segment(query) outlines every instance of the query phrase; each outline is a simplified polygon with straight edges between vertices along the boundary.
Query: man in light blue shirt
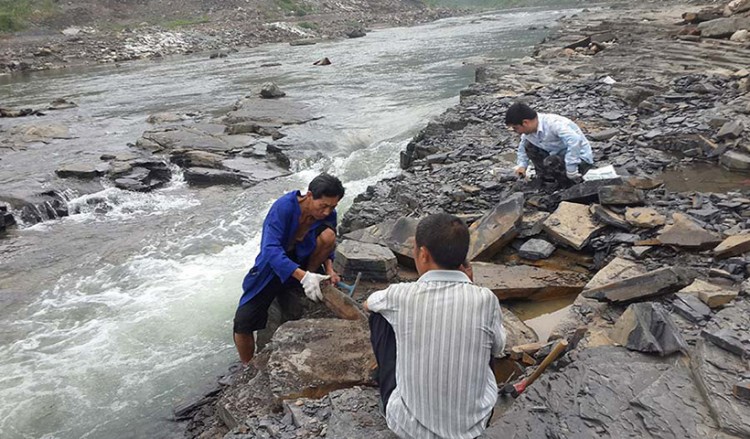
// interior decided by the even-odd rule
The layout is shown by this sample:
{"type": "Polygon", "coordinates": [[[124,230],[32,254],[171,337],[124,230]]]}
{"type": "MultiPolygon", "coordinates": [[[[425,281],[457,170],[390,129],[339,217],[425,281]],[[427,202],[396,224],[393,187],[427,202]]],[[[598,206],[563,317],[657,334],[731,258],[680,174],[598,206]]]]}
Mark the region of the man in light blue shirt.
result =
{"type": "Polygon", "coordinates": [[[573,121],[560,115],[539,113],[524,103],[515,103],[506,111],[505,124],[522,136],[518,147],[516,173],[520,177],[524,177],[530,160],[533,164],[538,176],[546,180],[551,180],[560,185],[566,186],[580,181],[583,175],[594,166],[593,154],[590,144],[581,130],[573,121]]]}

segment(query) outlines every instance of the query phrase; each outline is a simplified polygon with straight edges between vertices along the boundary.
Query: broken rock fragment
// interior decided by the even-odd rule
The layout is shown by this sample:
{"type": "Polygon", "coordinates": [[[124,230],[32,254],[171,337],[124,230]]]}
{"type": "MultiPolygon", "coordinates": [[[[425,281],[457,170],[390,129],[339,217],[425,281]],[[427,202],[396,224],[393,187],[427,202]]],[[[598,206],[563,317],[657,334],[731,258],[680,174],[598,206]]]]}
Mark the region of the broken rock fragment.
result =
{"type": "Polygon", "coordinates": [[[637,300],[677,291],[691,283],[693,279],[691,272],[685,269],[676,267],[666,267],[652,271],[592,288],[585,291],[583,296],[600,300],[615,302],[624,302],[637,300]]]}
{"type": "Polygon", "coordinates": [[[524,198],[523,193],[515,193],[497,205],[488,213],[471,225],[470,229],[470,245],[467,259],[472,260],[480,259],[485,260],[490,258],[496,254],[508,243],[518,235],[523,214],[524,198]]]}
{"type": "Polygon", "coordinates": [[[710,308],[717,308],[728,304],[738,296],[738,291],[731,289],[728,287],[712,284],[703,280],[696,279],[692,284],[680,291],[680,293],[689,294],[693,295],[697,297],[710,308]]]}
{"type": "Polygon", "coordinates": [[[358,242],[351,240],[345,240],[336,247],[336,256],[334,262],[334,266],[337,272],[341,274],[346,278],[354,279],[360,271],[363,279],[367,279],[383,281],[389,281],[395,278],[397,274],[397,261],[396,257],[390,249],[381,245],[358,242]]]}
{"type": "Polygon", "coordinates": [[[715,247],[721,242],[721,238],[714,233],[707,231],[688,216],[681,213],[673,213],[674,224],[668,226],[659,234],[658,238],[661,243],[667,245],[672,245],[689,249],[700,250],[705,250],[715,247]]]}
{"type": "Polygon", "coordinates": [[[661,356],[669,355],[681,351],[687,351],[687,346],[677,327],[660,304],[649,302],[644,302],[630,305],[616,323],[611,335],[613,341],[631,350],[647,353],[655,353],[661,356]]]}
{"type": "Polygon", "coordinates": [[[556,241],[562,244],[570,246],[577,250],[580,250],[587,245],[592,236],[604,227],[596,221],[591,214],[588,206],[569,202],[561,202],[557,210],[544,221],[544,229],[546,233],[556,241]]]}
{"type": "Polygon", "coordinates": [[[656,209],[645,207],[639,207],[635,208],[627,208],[625,214],[625,218],[628,223],[636,227],[643,228],[652,228],[664,225],[666,222],[666,217],[655,210],[656,209]]]}

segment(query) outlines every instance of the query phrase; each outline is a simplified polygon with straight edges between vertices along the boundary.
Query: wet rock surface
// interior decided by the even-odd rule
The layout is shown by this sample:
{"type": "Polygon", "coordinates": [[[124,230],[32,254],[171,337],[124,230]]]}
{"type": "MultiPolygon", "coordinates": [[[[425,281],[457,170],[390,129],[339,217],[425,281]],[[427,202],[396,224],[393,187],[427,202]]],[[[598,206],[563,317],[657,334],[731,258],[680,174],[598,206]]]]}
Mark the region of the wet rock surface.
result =
{"type": "Polygon", "coordinates": [[[334,267],[338,273],[346,278],[351,279],[356,278],[358,273],[362,273],[362,278],[370,280],[390,281],[396,277],[397,273],[397,261],[396,257],[391,250],[386,247],[376,244],[370,244],[348,240],[344,240],[336,247],[336,256],[334,260],[334,267]]]}

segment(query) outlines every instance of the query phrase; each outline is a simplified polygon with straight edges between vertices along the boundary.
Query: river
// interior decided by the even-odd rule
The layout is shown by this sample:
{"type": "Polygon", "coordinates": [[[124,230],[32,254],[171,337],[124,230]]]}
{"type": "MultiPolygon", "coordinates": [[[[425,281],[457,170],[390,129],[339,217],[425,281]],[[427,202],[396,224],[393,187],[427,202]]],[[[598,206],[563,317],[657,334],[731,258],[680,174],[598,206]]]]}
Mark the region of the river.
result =
{"type": "Polygon", "coordinates": [[[161,438],[181,436],[180,426],[169,421],[172,405],[206,391],[236,358],[231,335],[231,323],[243,276],[257,253],[261,220],[273,201],[285,191],[302,188],[322,169],[341,177],[348,191],[339,211],[343,212],[367,185],[398,172],[398,153],[428,120],[457,102],[459,91],[473,81],[474,64],[484,56],[511,60],[527,55],[559,17],[573,11],[532,9],[447,19],[418,27],[375,30],[364,38],[294,47],[280,43],[236,52],[228,58],[210,60],[204,55],[36,74],[0,80],[0,95],[5,107],[41,106],[60,96],[75,101],[80,106],[33,120],[0,120],[3,130],[19,123],[55,121],[68,125],[74,137],[3,154],[0,164],[0,186],[6,191],[47,189],[58,165],[125,150],[147,129],[146,116],[159,111],[194,112],[220,116],[242,95],[256,93],[263,82],[274,80],[290,98],[308,104],[323,119],[286,129],[284,142],[294,145],[294,175],[245,190],[226,188],[191,189],[177,176],[168,187],[150,194],[127,193],[111,187],[97,194],[71,198],[70,203],[79,213],[63,219],[17,229],[0,242],[0,438],[29,438],[161,438]],[[313,68],[313,61],[328,56],[334,65],[313,68]],[[261,64],[279,62],[280,66],[259,68],[261,64]]]}

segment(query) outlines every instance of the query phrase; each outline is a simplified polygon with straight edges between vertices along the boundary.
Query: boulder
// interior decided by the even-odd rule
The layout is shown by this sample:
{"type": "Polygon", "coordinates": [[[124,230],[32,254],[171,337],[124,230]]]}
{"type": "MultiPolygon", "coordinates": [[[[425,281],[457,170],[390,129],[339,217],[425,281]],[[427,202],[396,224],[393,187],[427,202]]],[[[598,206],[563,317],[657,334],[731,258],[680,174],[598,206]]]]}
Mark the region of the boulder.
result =
{"type": "Polygon", "coordinates": [[[396,257],[390,249],[384,246],[376,244],[364,243],[351,240],[344,240],[336,247],[336,256],[334,260],[334,269],[345,278],[355,278],[360,271],[362,274],[362,279],[381,281],[389,281],[394,279],[397,275],[397,261],[396,257]]]}
{"type": "Polygon", "coordinates": [[[11,136],[17,138],[23,142],[29,142],[46,141],[52,139],[67,139],[72,138],[68,127],[59,123],[45,123],[43,124],[31,124],[15,126],[10,131],[11,136]]]}
{"type": "Polygon", "coordinates": [[[188,184],[201,187],[219,185],[233,185],[248,186],[254,183],[241,173],[216,169],[197,167],[192,167],[184,170],[184,177],[188,184]]]}
{"type": "Polygon", "coordinates": [[[610,302],[625,302],[639,300],[677,291],[690,284],[693,280],[693,274],[686,269],[674,267],[666,267],[620,280],[616,280],[606,284],[587,289],[583,294],[587,297],[610,302]]]}
{"type": "Polygon", "coordinates": [[[562,202],[556,211],[547,218],[544,222],[544,230],[551,238],[560,243],[572,247],[577,250],[580,250],[587,245],[591,237],[603,228],[593,217],[590,212],[588,206],[569,202],[562,202]]]}
{"type": "Polygon", "coordinates": [[[52,101],[47,108],[47,110],[62,110],[74,108],[79,107],[75,102],[70,101],[63,98],[57,98],[52,101]]]}
{"type": "Polygon", "coordinates": [[[159,161],[144,159],[139,159],[128,162],[124,167],[112,166],[110,172],[110,176],[115,178],[115,186],[121,189],[140,192],[147,192],[164,186],[170,181],[172,174],[166,163],[159,161]]]}
{"type": "Polygon", "coordinates": [[[578,272],[559,270],[560,271],[547,270],[531,266],[523,265],[510,266],[478,262],[472,264],[475,284],[490,289],[500,300],[515,299],[542,300],[560,297],[566,297],[580,293],[587,281],[586,276],[578,272]]]}
{"type": "Polygon", "coordinates": [[[655,210],[656,209],[645,207],[639,207],[635,208],[627,208],[625,214],[625,220],[630,224],[636,227],[643,228],[652,228],[664,225],[666,222],[666,217],[655,210]]]}
{"type": "Polygon", "coordinates": [[[673,302],[673,308],[676,313],[692,323],[697,324],[709,319],[711,316],[711,309],[696,296],[691,294],[677,293],[673,302]]]}
{"type": "Polygon", "coordinates": [[[738,296],[738,291],[725,286],[713,284],[699,279],[697,279],[687,287],[680,290],[681,293],[694,295],[697,297],[710,308],[719,308],[729,303],[738,296]]]}
{"type": "Polygon", "coordinates": [[[618,205],[623,206],[640,205],[644,203],[645,195],[640,189],[637,189],[629,185],[618,185],[616,186],[603,186],[598,190],[599,202],[603,205],[618,205]]]}
{"type": "Polygon", "coordinates": [[[360,38],[366,36],[366,34],[364,30],[360,28],[349,31],[345,33],[348,38],[360,38]]]}
{"type": "Polygon", "coordinates": [[[512,404],[485,432],[483,439],[506,439],[511,431],[513,439],[563,438],[598,439],[604,436],[612,438],[667,438],[696,439],[710,437],[721,437],[718,427],[692,378],[690,370],[684,361],[678,361],[673,357],[662,357],[647,355],[617,347],[605,346],[570,352],[570,361],[563,366],[549,369],[512,404]]]}
{"type": "Polygon", "coordinates": [[[732,150],[726,152],[722,155],[720,159],[720,163],[725,167],[731,170],[735,170],[744,171],[750,170],[750,154],[732,150]]]}
{"type": "Polygon", "coordinates": [[[660,304],[651,302],[644,302],[631,304],[617,321],[610,336],[613,341],[631,350],[647,353],[655,353],[661,356],[669,355],[676,352],[687,352],[687,345],[677,327],[660,304]]]}
{"type": "Polygon", "coordinates": [[[286,96],[286,93],[281,90],[274,82],[268,82],[263,84],[259,93],[261,98],[267,99],[271,99],[278,98],[286,96]]]}
{"type": "Polygon", "coordinates": [[[225,123],[230,125],[239,123],[254,122],[259,124],[284,125],[293,125],[302,124],[320,118],[312,114],[309,106],[303,103],[292,100],[282,99],[263,99],[259,97],[250,97],[242,99],[235,104],[234,110],[228,113],[225,119],[225,123]]]}
{"type": "Polygon", "coordinates": [[[315,62],[314,61],[313,65],[318,66],[325,66],[330,65],[332,64],[329,58],[325,57],[315,62]]]}
{"type": "Polygon", "coordinates": [[[630,223],[627,222],[623,216],[605,207],[597,204],[591,206],[590,210],[594,217],[602,223],[624,230],[629,231],[631,227],[630,223]]]}
{"type": "Polygon", "coordinates": [[[744,234],[734,235],[727,238],[718,245],[713,251],[716,258],[722,259],[740,255],[750,251],[750,233],[746,233],[744,234]]]}
{"type": "Polygon", "coordinates": [[[344,238],[367,243],[383,245],[389,248],[397,257],[399,264],[414,268],[414,238],[419,220],[414,218],[405,217],[401,217],[394,221],[386,221],[366,228],[353,231],[344,235],[344,238]]]}
{"type": "Polygon", "coordinates": [[[739,120],[735,120],[730,122],[726,122],[721,128],[717,134],[716,137],[720,139],[735,139],[739,137],[742,133],[744,129],[743,123],[739,120]]]}
{"type": "Polygon", "coordinates": [[[379,412],[378,406],[379,394],[378,389],[356,387],[351,389],[339,390],[330,393],[331,410],[326,437],[335,438],[398,439],[398,437],[388,429],[385,419],[379,412]]]}
{"type": "Polygon", "coordinates": [[[545,259],[551,256],[556,249],[554,245],[542,239],[530,239],[521,246],[519,250],[519,255],[523,258],[533,260],[545,259]]]}
{"type": "Polygon", "coordinates": [[[599,190],[602,187],[622,184],[622,179],[618,177],[619,178],[589,181],[585,181],[575,185],[563,191],[560,195],[562,201],[567,201],[576,203],[587,204],[598,202],[599,190]]]}
{"type": "Polygon", "coordinates": [[[729,16],[740,13],[750,10],[750,0],[732,0],[724,6],[723,14],[728,17],[729,16]]]}
{"type": "Polygon", "coordinates": [[[745,42],[750,41],[750,32],[746,29],[736,31],[730,38],[730,41],[737,42],[745,42]]]}
{"type": "Polygon", "coordinates": [[[194,167],[198,167],[218,169],[222,169],[222,161],[226,159],[224,155],[206,151],[198,150],[174,150],[170,156],[170,161],[183,168],[194,167]]]}
{"type": "Polygon", "coordinates": [[[515,193],[495,206],[492,210],[470,226],[470,245],[467,257],[470,261],[479,259],[484,260],[490,259],[496,254],[507,244],[517,236],[519,232],[523,213],[524,199],[523,193],[515,193]]]}
{"type": "Polygon", "coordinates": [[[180,122],[185,119],[183,116],[175,113],[166,112],[162,112],[153,114],[147,117],[146,122],[150,124],[156,124],[175,123],[180,122]]]}
{"type": "Polygon", "coordinates": [[[76,178],[88,180],[104,175],[107,171],[110,165],[100,163],[75,163],[62,166],[55,171],[56,175],[61,178],[76,178]]]}
{"type": "MultiPolygon", "coordinates": [[[[144,132],[141,138],[137,140],[136,146],[154,152],[170,152],[174,150],[199,150],[217,153],[227,152],[235,147],[218,136],[196,127],[191,127],[183,126],[181,127],[170,127],[148,131],[144,132]]],[[[225,128],[222,125],[221,130],[225,128]]]]}
{"type": "Polygon", "coordinates": [[[738,17],[721,18],[700,23],[698,27],[701,32],[701,36],[705,38],[728,38],[738,30],[750,28],[750,17],[738,17]]]}
{"type": "Polygon", "coordinates": [[[721,238],[716,234],[706,230],[687,215],[680,213],[673,213],[673,224],[665,227],[658,236],[658,240],[663,244],[676,246],[688,249],[701,250],[707,250],[715,247],[721,242],[721,238]]]}
{"type": "Polygon", "coordinates": [[[319,398],[333,390],[372,383],[370,376],[371,370],[375,363],[369,338],[370,334],[366,324],[360,321],[329,319],[307,319],[287,322],[280,326],[272,338],[272,346],[267,369],[270,390],[277,399],[285,399],[302,397],[319,398]]]}

